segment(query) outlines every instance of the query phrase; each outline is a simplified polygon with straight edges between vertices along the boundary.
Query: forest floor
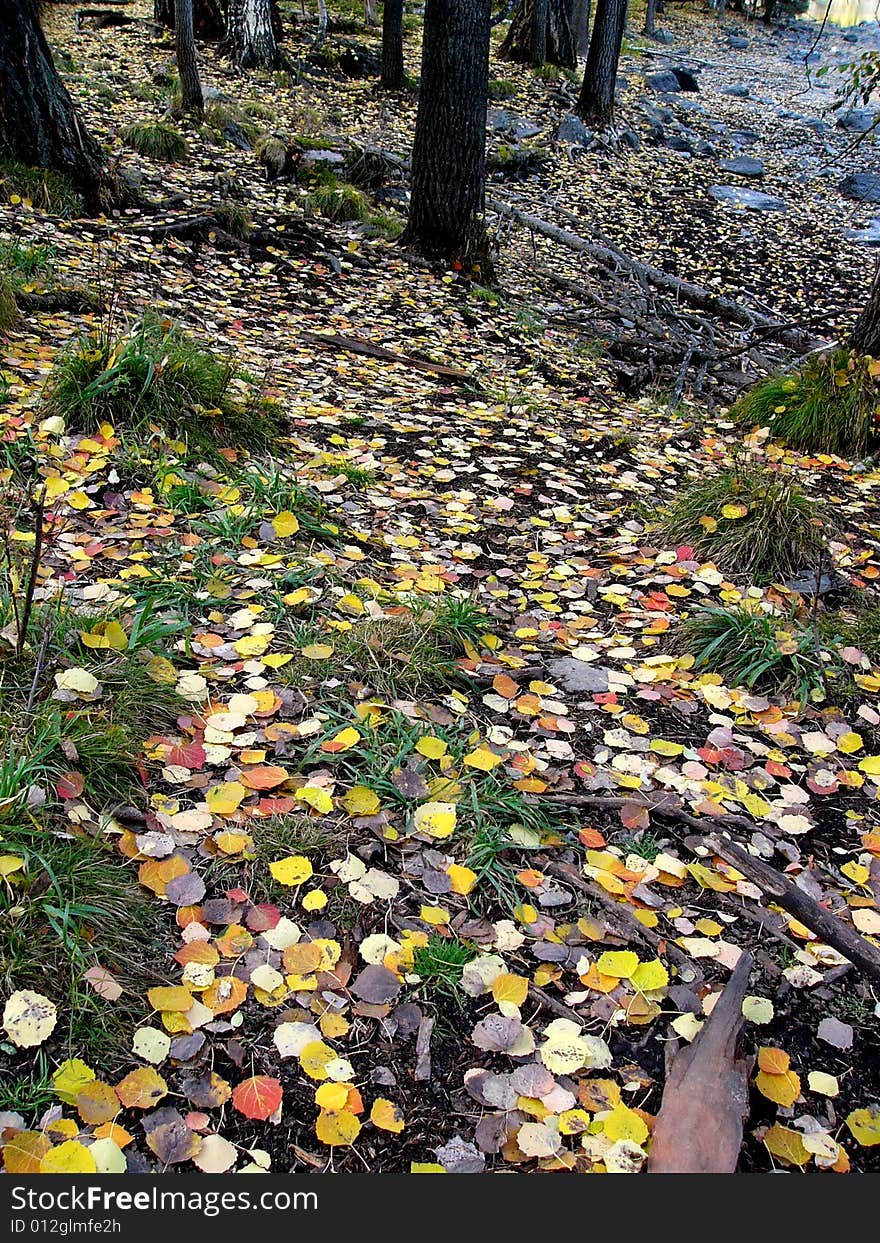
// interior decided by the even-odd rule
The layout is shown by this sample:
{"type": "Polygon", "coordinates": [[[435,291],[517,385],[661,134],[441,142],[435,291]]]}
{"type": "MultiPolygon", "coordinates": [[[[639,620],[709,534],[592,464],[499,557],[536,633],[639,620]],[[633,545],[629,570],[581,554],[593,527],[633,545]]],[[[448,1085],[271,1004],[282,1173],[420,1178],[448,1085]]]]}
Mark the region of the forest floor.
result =
{"type": "MultiPolygon", "coordinates": [[[[811,590],[795,580],[761,586],[657,537],[656,520],[686,482],[734,461],[786,466],[835,510],[834,588],[816,604],[821,613],[877,600],[879,472],[873,464],[799,455],[725,417],[734,394],[791,355],[571,251],[505,217],[499,225],[493,290],[416,260],[368,225],[310,215],[307,185],[268,179],[258,158],[217,134],[243,124],[345,155],[353,141],[407,158],[416,100],[331,71],[236,77],[215,48],[201,54],[204,83],[234,100],[202,131],[186,126],[187,158],[160,164],[122,145],[125,127],[164,115],[173,47],[145,21],[153,5],[137,0],[134,24],[97,31],[60,5],[48,21],[60,67],[91,128],[138,181],[141,206],[101,220],[41,211],[18,196],[0,206],[4,236],[45,250],[24,295],[82,286],[102,305],[26,312],[1,343],[0,459],[19,581],[4,583],[0,723],[12,742],[0,776],[4,1026],[0,1137],[8,1170],[352,1170],[640,1170],[661,1100],[670,1044],[695,1039],[744,949],[756,959],[744,1006],[746,1051],[757,1051],[740,1169],[876,1169],[880,1126],[877,986],[703,842],[722,828],[875,943],[880,929],[880,670],[867,650],[846,646],[847,691],[807,702],[732,685],[696,668],[677,631],[695,605],[775,602],[784,616],[811,590]],[[218,449],[187,445],[182,427],[64,426],[45,399],[52,368],[84,331],[118,334],[145,312],[176,321],[248,374],[276,439],[235,448],[215,410],[218,449]],[[49,515],[29,645],[17,659],[11,593],[25,581],[39,479],[49,515]],[[660,326],[676,349],[658,363],[656,341],[638,321],[660,326]],[[237,238],[229,203],[248,209],[251,232],[237,238]]],[[[672,44],[628,44],[617,143],[557,142],[577,86],[492,59],[496,170],[488,196],[826,339],[848,327],[867,290],[871,251],[846,236],[873,217],[837,187],[875,157],[835,123],[832,77],[805,78],[813,26],[771,32],[675,11],[672,44]],[[757,186],[785,208],[755,212],[718,203],[710,186],[757,186]],[[642,78],[669,66],[697,71],[700,91],[657,97],[642,78]],[[744,153],[765,165],[760,181],[718,167],[744,153]]],[[[818,48],[825,64],[848,59],[878,36],[867,29],[854,47],[829,30],[818,48]]],[[[387,235],[403,176],[370,191],[387,235]]]]}

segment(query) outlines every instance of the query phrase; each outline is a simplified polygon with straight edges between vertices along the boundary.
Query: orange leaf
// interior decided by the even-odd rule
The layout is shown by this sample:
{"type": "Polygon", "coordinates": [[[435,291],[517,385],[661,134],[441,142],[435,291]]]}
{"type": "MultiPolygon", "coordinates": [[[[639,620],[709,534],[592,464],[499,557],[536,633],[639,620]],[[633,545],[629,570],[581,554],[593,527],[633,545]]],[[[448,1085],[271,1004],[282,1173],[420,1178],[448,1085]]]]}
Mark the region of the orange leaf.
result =
{"type": "Polygon", "coordinates": [[[285,769],[275,765],[261,765],[241,772],[239,780],[246,787],[256,790],[269,790],[277,787],[287,780],[289,775],[285,769]]]}
{"type": "Polygon", "coordinates": [[[508,700],[515,700],[519,694],[520,689],[517,683],[508,675],[501,673],[494,676],[492,684],[494,689],[498,695],[508,700]]]}
{"type": "Polygon", "coordinates": [[[759,1069],[768,1074],[783,1075],[790,1067],[790,1056],[782,1050],[774,1047],[763,1047],[759,1049],[757,1058],[759,1069]]]}
{"type": "Polygon", "coordinates": [[[274,1114],[282,1102],[283,1092],[280,1081],[276,1078],[265,1076],[253,1076],[239,1084],[233,1091],[232,1102],[237,1111],[249,1119],[264,1121],[274,1114]]]}

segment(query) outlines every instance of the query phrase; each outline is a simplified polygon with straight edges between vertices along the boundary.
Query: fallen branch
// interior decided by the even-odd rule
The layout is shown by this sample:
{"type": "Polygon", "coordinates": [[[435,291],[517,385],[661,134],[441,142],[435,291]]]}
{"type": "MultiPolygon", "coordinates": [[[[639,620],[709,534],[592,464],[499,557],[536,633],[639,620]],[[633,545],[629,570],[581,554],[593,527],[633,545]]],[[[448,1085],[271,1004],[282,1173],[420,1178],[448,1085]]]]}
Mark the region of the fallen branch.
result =
{"type": "Polygon", "coordinates": [[[727,836],[721,837],[714,834],[705,839],[706,846],[762,889],[764,893],[828,945],[837,950],[855,966],[876,981],[880,983],[880,951],[864,938],[850,925],[844,922],[800,889],[767,863],[750,854],[727,836]]]}
{"type": "Polygon", "coordinates": [[[326,348],[364,355],[404,365],[418,371],[435,374],[448,378],[466,380],[471,378],[468,371],[442,364],[414,358],[397,353],[360,338],[335,334],[319,334],[303,331],[300,335],[302,340],[326,348]]]}
{"type": "Polygon", "coordinates": [[[676,965],[680,972],[686,972],[689,980],[701,981],[703,977],[698,967],[681,949],[641,923],[634,914],[599,887],[588,880],[574,866],[552,862],[541,865],[543,871],[567,883],[589,896],[590,900],[602,909],[604,920],[609,931],[627,942],[638,941],[649,946],[657,954],[664,953],[676,965]]]}
{"type": "Polygon", "coordinates": [[[499,200],[487,200],[487,208],[502,216],[519,221],[530,229],[578,253],[589,255],[606,265],[614,266],[658,287],[672,291],[677,297],[724,320],[742,325],[747,328],[759,327],[787,347],[803,352],[816,345],[816,338],[722,296],[651,266],[630,258],[615,248],[598,244],[499,200]]]}
{"type": "Polygon", "coordinates": [[[718,1000],[692,1044],[679,1051],[674,1058],[664,1088],[661,1107],[653,1129],[652,1145],[647,1167],[649,1173],[735,1173],[742,1142],[743,1121],[749,1110],[748,1081],[750,1062],[738,1054],[743,1022],[742,1006],[754,960],[744,951],[718,1000]]]}

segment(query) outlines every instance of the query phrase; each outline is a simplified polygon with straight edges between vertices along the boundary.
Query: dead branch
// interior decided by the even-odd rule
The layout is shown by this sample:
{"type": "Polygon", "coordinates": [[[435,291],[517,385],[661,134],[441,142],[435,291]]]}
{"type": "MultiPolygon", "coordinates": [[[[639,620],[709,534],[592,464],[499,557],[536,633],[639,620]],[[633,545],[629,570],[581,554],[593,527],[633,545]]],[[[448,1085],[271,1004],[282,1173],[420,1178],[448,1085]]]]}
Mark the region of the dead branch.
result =
{"type": "Polygon", "coordinates": [[[649,1173],[735,1173],[742,1141],[743,1121],[749,1110],[748,1089],[749,1060],[741,1057],[738,1050],[743,1024],[742,1006],[754,960],[744,951],[713,1010],[692,1044],[675,1054],[664,1088],[661,1107],[654,1126],[651,1151],[647,1167],[649,1173]]]}
{"type": "Polygon", "coordinates": [[[363,355],[401,364],[415,370],[448,378],[466,380],[470,378],[470,373],[466,370],[403,355],[392,351],[361,338],[334,334],[318,334],[307,332],[301,332],[301,339],[315,345],[334,350],[339,350],[363,355]]]}

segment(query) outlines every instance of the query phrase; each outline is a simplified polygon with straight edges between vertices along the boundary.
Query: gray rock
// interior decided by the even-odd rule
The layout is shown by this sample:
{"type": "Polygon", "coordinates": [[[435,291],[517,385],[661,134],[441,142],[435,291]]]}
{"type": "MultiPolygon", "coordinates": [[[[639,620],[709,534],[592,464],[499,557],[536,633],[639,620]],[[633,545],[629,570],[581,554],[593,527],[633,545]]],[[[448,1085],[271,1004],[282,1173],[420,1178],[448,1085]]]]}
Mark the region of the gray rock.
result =
{"type": "Polygon", "coordinates": [[[841,36],[841,40],[849,43],[858,43],[858,35],[853,31],[845,31],[841,36]]]}
{"type": "Polygon", "coordinates": [[[750,88],[746,85],[742,83],[736,83],[719,89],[719,93],[726,96],[737,98],[747,98],[750,94],[750,88]]]}
{"type": "Polygon", "coordinates": [[[761,161],[753,157],[747,156],[740,156],[721,160],[719,166],[725,172],[745,177],[759,178],[764,176],[764,167],[761,161]]]}
{"type": "Polygon", "coordinates": [[[865,172],[858,172],[847,175],[839,184],[839,190],[846,197],[861,202],[880,203],[880,174],[865,172]]]}
{"type": "Polygon", "coordinates": [[[852,133],[863,134],[868,132],[873,128],[877,113],[871,108],[854,108],[847,111],[839,116],[836,123],[837,127],[852,133]]]}
{"type": "Polygon", "coordinates": [[[863,228],[844,230],[845,239],[857,245],[873,246],[880,246],[880,216],[876,218],[863,228]]]}
{"type": "Polygon", "coordinates": [[[302,157],[302,164],[307,167],[321,166],[327,168],[341,168],[345,161],[345,156],[339,152],[327,149],[316,149],[305,152],[302,157]]]}
{"type": "Polygon", "coordinates": [[[730,135],[731,142],[737,147],[750,146],[759,141],[760,136],[757,132],[750,130],[735,130],[730,135]]]}
{"type": "Polygon", "coordinates": [[[593,131],[588,127],[574,114],[568,114],[562,118],[557,130],[556,141],[577,144],[588,147],[593,140],[593,131]]]}
{"type": "Polygon", "coordinates": [[[562,657],[549,662],[548,669],[551,681],[560,684],[564,690],[577,693],[584,692],[595,693],[606,692],[609,687],[608,677],[610,670],[606,667],[585,662],[572,657],[562,657]]]}
{"type": "Polygon", "coordinates": [[[732,35],[728,39],[728,46],[733,49],[740,50],[745,50],[750,46],[748,38],[732,35]]]}
{"type": "Polygon", "coordinates": [[[718,202],[742,209],[758,211],[787,211],[787,205],[782,199],[749,188],[729,185],[717,185],[709,187],[708,193],[718,202]]]}
{"type": "Polygon", "coordinates": [[[663,93],[671,93],[678,92],[681,88],[677,76],[670,70],[662,70],[646,75],[645,81],[648,86],[657,91],[663,93]]]}
{"type": "Polygon", "coordinates": [[[517,140],[523,140],[535,137],[541,132],[541,127],[535,123],[524,118],[518,117],[504,109],[489,109],[487,115],[487,128],[496,133],[503,133],[511,136],[517,140]]]}

